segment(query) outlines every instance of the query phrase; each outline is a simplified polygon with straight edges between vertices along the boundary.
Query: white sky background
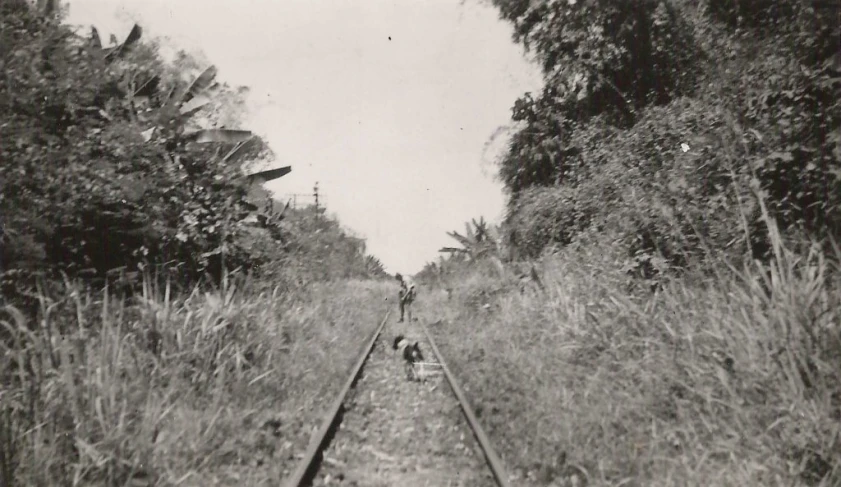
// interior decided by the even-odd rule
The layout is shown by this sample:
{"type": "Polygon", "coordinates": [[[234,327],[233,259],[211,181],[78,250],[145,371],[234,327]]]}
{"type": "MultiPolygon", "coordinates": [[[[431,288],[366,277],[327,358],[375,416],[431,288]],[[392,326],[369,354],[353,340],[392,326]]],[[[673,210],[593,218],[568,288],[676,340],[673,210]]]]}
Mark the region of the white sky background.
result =
{"type": "Polygon", "coordinates": [[[135,19],[144,29],[144,36],[167,37],[178,47],[201,50],[219,69],[219,80],[252,88],[245,127],[264,137],[277,155],[275,167],[292,165],[290,174],[267,185],[278,197],[288,193],[310,193],[317,180],[329,212],[337,215],[342,224],[367,238],[368,251],[381,259],[389,272],[416,273],[427,262],[437,259],[439,247],[458,245],[445,231],[463,231],[465,221],[482,216],[496,223],[503,214],[504,200],[501,184],[495,181],[496,167],[490,164],[504,147],[504,141],[496,141],[490,154],[482,149],[497,128],[510,123],[510,108],[518,95],[539,89],[541,81],[537,66],[527,62],[521,47],[511,43],[512,26],[499,20],[497,9],[472,0],[336,0],[69,0],[70,24],[96,25],[105,44],[112,32],[122,42],[135,19]]]}

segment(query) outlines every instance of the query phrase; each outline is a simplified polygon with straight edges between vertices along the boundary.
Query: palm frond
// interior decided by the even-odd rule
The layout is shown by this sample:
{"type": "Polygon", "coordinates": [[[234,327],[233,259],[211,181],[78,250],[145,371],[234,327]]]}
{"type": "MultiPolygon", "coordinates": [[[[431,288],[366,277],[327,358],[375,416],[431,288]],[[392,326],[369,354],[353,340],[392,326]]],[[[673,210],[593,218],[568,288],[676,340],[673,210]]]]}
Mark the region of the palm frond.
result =
{"type": "Polygon", "coordinates": [[[150,97],[156,92],[158,87],[161,80],[160,75],[155,75],[150,78],[143,83],[135,91],[133,95],[135,97],[150,97]]]}
{"type": "Polygon", "coordinates": [[[204,95],[200,95],[190,99],[191,100],[187,102],[182,104],[179,110],[180,114],[183,118],[187,118],[191,116],[196,113],[207,105],[211,101],[209,97],[204,95]]]}
{"type": "Polygon", "coordinates": [[[286,166],[284,167],[263,171],[246,176],[249,180],[253,182],[257,182],[261,184],[282,177],[291,172],[291,166],[286,166]]]}
{"type": "Polygon", "coordinates": [[[101,38],[95,26],[91,26],[91,33],[90,42],[91,46],[98,50],[102,50],[102,45],[101,38]]]}
{"type": "Polygon", "coordinates": [[[217,68],[213,65],[211,65],[202,72],[187,88],[181,98],[180,103],[185,104],[202,93],[212,86],[217,73],[217,68]]]}
{"type": "Polygon", "coordinates": [[[447,235],[456,240],[460,243],[466,248],[470,247],[472,245],[472,241],[466,237],[461,235],[455,231],[447,232],[447,235]]]}
{"type": "Polygon", "coordinates": [[[137,24],[135,24],[124,42],[106,54],[106,60],[110,61],[114,59],[119,58],[129,51],[134,44],[139,41],[142,35],[142,28],[137,24]]]}
{"type": "Polygon", "coordinates": [[[207,129],[188,133],[184,135],[186,140],[198,143],[224,143],[235,144],[247,141],[253,136],[252,132],[244,130],[220,129],[207,129]]]}
{"type": "Polygon", "coordinates": [[[442,247],[439,251],[439,252],[444,253],[457,254],[461,253],[465,254],[469,252],[465,249],[463,248],[447,247],[442,247]]]}

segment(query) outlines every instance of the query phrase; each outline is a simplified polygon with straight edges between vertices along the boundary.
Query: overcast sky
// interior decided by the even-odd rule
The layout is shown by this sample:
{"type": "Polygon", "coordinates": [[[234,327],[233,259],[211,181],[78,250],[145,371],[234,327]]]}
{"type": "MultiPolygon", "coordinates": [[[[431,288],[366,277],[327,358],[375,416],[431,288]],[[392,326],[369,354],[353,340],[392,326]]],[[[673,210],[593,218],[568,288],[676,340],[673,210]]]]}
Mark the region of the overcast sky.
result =
{"type": "Polygon", "coordinates": [[[488,152],[484,147],[496,129],[510,122],[510,106],[524,92],[538,90],[541,84],[537,66],[527,61],[521,47],[511,43],[511,26],[499,20],[497,10],[477,0],[326,0],[69,0],[70,23],[96,25],[105,43],[112,32],[122,41],[135,20],[141,24],[147,36],[164,37],[175,46],[200,50],[220,69],[219,80],[252,88],[246,127],[266,138],[276,154],[276,166],[292,165],[292,173],[267,185],[279,198],[290,193],[310,193],[317,180],[329,210],[345,225],[367,239],[368,251],[381,259],[390,272],[415,273],[427,262],[437,259],[439,247],[456,245],[444,232],[464,229],[464,221],[481,216],[499,222],[505,199],[492,162],[506,141],[497,140],[488,152]]]}

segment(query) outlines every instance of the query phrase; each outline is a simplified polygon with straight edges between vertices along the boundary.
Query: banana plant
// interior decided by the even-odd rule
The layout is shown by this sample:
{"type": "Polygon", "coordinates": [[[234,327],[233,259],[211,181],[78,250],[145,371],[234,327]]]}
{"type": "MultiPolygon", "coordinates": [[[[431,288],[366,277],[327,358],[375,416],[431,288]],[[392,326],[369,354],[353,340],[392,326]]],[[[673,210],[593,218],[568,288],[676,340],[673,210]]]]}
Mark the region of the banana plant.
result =
{"type": "Polygon", "coordinates": [[[56,14],[58,9],[57,0],[37,0],[35,7],[44,17],[51,17],[56,14]]]}
{"type": "MultiPolygon", "coordinates": [[[[216,66],[210,64],[189,83],[180,89],[176,85],[167,89],[163,72],[155,72],[142,78],[137,73],[127,80],[127,96],[134,120],[142,127],[141,136],[145,143],[157,146],[157,150],[165,160],[169,161],[168,167],[173,171],[180,166],[187,170],[188,175],[198,174],[201,164],[229,167],[232,178],[246,179],[247,183],[260,185],[288,174],[292,170],[289,166],[234,176],[246,159],[260,149],[262,140],[249,131],[223,128],[201,128],[190,130],[193,118],[213,102],[222,85],[216,81],[218,70],[216,66]],[[213,150],[204,161],[182,158],[183,152],[176,149],[179,145],[209,145],[213,150]]],[[[136,23],[124,41],[109,48],[104,48],[96,28],[92,26],[89,46],[107,65],[126,56],[142,37],[142,28],[136,23]]],[[[260,225],[271,230],[280,230],[275,224],[282,220],[285,210],[277,214],[262,214],[245,197],[240,203],[256,217],[260,225]]],[[[146,186],[145,177],[141,176],[135,182],[141,194],[146,186]]]]}
{"type": "Polygon", "coordinates": [[[452,254],[450,256],[457,256],[465,257],[471,261],[475,261],[483,256],[496,249],[496,241],[491,236],[490,228],[482,216],[478,221],[475,219],[465,223],[465,234],[463,235],[455,231],[447,232],[447,235],[459,242],[462,247],[442,247],[439,252],[452,254]]]}
{"type": "Polygon", "coordinates": [[[291,166],[286,166],[284,167],[267,170],[249,174],[244,177],[252,184],[262,184],[279,178],[291,172],[291,166]]]}
{"type": "MultiPolygon", "coordinates": [[[[216,66],[211,65],[198,75],[192,82],[178,93],[174,87],[165,94],[161,93],[161,74],[155,74],[139,83],[131,82],[132,87],[129,95],[134,106],[142,105],[154,96],[162,96],[163,100],[159,110],[147,110],[137,116],[138,121],[147,124],[148,128],[140,133],[147,143],[157,142],[167,147],[179,142],[203,144],[219,144],[230,148],[222,155],[220,148],[216,155],[220,162],[229,163],[235,160],[255,137],[251,131],[219,128],[203,129],[182,133],[191,118],[211,103],[213,95],[221,85],[215,81],[218,71],[216,66]],[[150,120],[145,116],[148,111],[153,112],[154,118],[150,120]]],[[[91,28],[90,49],[99,54],[106,63],[110,63],[125,56],[142,37],[142,28],[136,23],[124,41],[112,47],[104,48],[96,27],[91,28]]],[[[289,172],[277,173],[277,177],[281,177],[289,172]]]]}
{"type": "MultiPolygon", "coordinates": [[[[220,85],[213,81],[217,73],[216,67],[211,65],[207,68],[185,88],[177,94],[174,88],[164,95],[164,100],[154,119],[145,121],[153,126],[143,132],[145,141],[150,142],[156,139],[166,144],[175,136],[180,142],[201,144],[214,143],[234,146],[222,158],[223,163],[231,161],[254,136],[251,131],[219,128],[193,130],[179,135],[191,118],[211,102],[213,93],[220,85]]],[[[154,75],[134,89],[133,98],[141,100],[159,94],[160,76],[154,75]]]]}
{"type": "MultiPolygon", "coordinates": [[[[105,62],[110,63],[121,58],[130,51],[134,44],[138,42],[142,36],[142,28],[136,23],[131,30],[123,43],[116,44],[112,47],[104,48],[101,41],[98,31],[95,27],[91,26],[91,35],[89,44],[92,51],[101,57],[105,62]]],[[[50,4],[55,2],[50,1],[46,1],[45,4],[50,4]]]]}

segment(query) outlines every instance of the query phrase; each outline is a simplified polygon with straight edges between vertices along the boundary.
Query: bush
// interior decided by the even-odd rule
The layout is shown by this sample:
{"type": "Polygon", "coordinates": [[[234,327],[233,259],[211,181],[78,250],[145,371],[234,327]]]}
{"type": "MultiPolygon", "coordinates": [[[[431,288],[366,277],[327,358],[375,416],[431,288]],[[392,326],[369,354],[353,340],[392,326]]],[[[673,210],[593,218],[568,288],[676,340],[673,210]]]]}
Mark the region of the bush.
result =
{"type": "MultiPolygon", "coordinates": [[[[622,242],[631,260],[663,259],[672,270],[712,261],[769,258],[770,245],[762,230],[758,200],[763,199],[785,232],[801,232],[818,237],[840,237],[841,179],[841,104],[840,67],[829,54],[826,42],[839,27],[828,22],[827,14],[797,7],[798,16],[792,27],[776,26],[777,37],[765,37],[762,32],[736,33],[721,28],[689,4],[662,2],[655,8],[636,11],[656,25],[658,10],[685,13],[674,27],[682,40],[669,48],[684,79],[704,79],[696,90],[673,90],[668,98],[652,98],[632,105],[629,91],[625,100],[606,101],[619,111],[631,105],[634,111],[630,124],[617,124],[608,111],[595,110],[586,117],[564,101],[555,87],[580,79],[580,72],[547,71],[545,92],[535,100],[528,94],[514,105],[514,120],[522,123],[500,167],[500,176],[510,193],[508,232],[523,255],[533,257],[552,245],[568,245],[580,232],[604,232],[622,242]],[[701,47],[708,50],[690,61],[686,57],[701,47]]],[[[572,21],[561,27],[553,23],[590,13],[595,26],[604,19],[623,19],[624,8],[634,2],[614,4],[557,2],[539,7],[505,10],[518,2],[501,2],[503,15],[515,20],[519,35],[545,57],[569,55],[573,40],[588,39],[596,31],[572,21]],[[542,18],[534,12],[556,8],[556,17],[542,18]]],[[[778,7],[767,4],[755,14],[764,19],[779,14],[778,7]]],[[[622,46],[621,37],[611,37],[608,29],[603,40],[608,45],[622,46]]],[[[729,2],[725,9],[742,9],[745,2],[729,2]]],[[[585,103],[591,91],[583,90],[576,102],[585,103]]],[[[779,8],[795,8],[791,1],[779,8]]],[[[714,1],[711,12],[718,16],[714,1]]]]}
{"type": "Polygon", "coordinates": [[[623,269],[624,251],[605,241],[591,240],[566,247],[534,263],[542,285],[533,283],[512,287],[508,278],[476,269],[450,281],[452,299],[430,291],[427,306],[443,324],[432,329],[453,372],[463,382],[484,427],[519,484],[540,471],[552,471],[560,457],[589,473],[590,485],[771,485],[778,483],[827,487],[837,485],[841,476],[835,428],[841,409],[841,331],[836,323],[840,310],[837,273],[833,265],[841,256],[828,256],[816,249],[801,253],[785,247],[771,221],[765,229],[774,249],[769,264],[752,263],[707,276],[691,269],[679,278],[666,279],[657,293],[629,294],[623,269]]]}
{"type": "Polygon", "coordinates": [[[510,244],[518,249],[521,258],[536,258],[547,247],[553,244],[565,245],[571,242],[580,221],[576,217],[574,190],[562,187],[528,189],[518,196],[516,205],[511,211],[507,221],[508,229],[507,239],[510,244]]]}
{"type": "Polygon", "coordinates": [[[306,449],[324,398],[337,394],[363,343],[382,319],[382,299],[392,291],[390,286],[370,281],[312,285],[309,289],[293,292],[234,273],[223,279],[219,287],[204,292],[196,287],[180,294],[173,285],[157,286],[155,276],[147,275],[141,292],[129,299],[70,280],[40,289],[36,296],[40,306],[37,322],[11,306],[0,306],[0,447],[0,485],[9,486],[89,484],[93,485],[175,485],[186,480],[195,485],[229,484],[237,479],[248,486],[270,483],[294,468],[295,453],[306,449]]]}
{"type": "Polygon", "coordinates": [[[224,269],[248,264],[251,258],[234,243],[250,210],[246,202],[246,182],[242,177],[242,163],[260,152],[262,143],[246,131],[204,130],[194,116],[214,119],[212,97],[229,89],[213,83],[214,67],[203,71],[188,84],[178,70],[161,62],[154,44],[140,42],[141,28],[136,25],[123,44],[110,48],[101,47],[98,37],[80,38],[52,17],[43,15],[20,0],[3,3],[4,14],[0,18],[5,75],[0,82],[0,105],[7,107],[0,130],[0,176],[4,185],[0,208],[5,218],[2,239],[2,271],[36,269],[49,275],[89,273],[102,277],[119,266],[136,272],[140,263],[157,264],[178,260],[183,278],[195,280],[208,273],[218,279],[224,269]]]}

